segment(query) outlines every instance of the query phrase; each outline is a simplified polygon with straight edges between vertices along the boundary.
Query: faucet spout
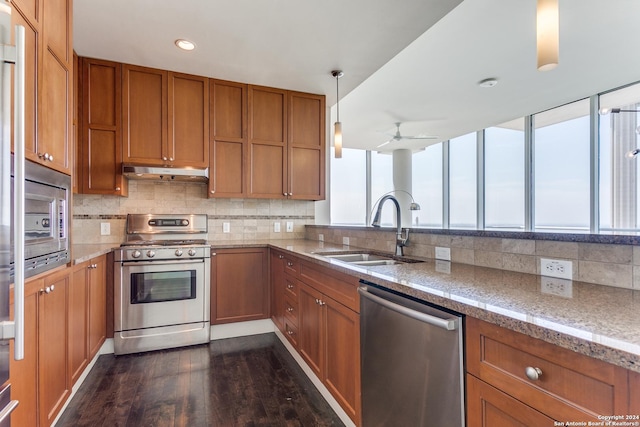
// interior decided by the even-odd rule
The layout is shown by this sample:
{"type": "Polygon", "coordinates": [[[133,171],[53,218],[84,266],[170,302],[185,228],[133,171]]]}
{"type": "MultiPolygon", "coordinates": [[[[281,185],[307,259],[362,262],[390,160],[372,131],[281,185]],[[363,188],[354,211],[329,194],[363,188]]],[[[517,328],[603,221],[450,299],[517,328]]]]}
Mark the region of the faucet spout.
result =
{"type": "Polygon", "coordinates": [[[385,195],[380,199],[372,224],[373,227],[380,227],[380,219],[383,206],[386,201],[390,200],[394,203],[396,210],[396,220],[397,224],[396,241],[396,245],[395,256],[404,256],[403,248],[408,244],[409,238],[409,229],[402,229],[401,212],[400,204],[395,196],[391,195],[385,195]]]}

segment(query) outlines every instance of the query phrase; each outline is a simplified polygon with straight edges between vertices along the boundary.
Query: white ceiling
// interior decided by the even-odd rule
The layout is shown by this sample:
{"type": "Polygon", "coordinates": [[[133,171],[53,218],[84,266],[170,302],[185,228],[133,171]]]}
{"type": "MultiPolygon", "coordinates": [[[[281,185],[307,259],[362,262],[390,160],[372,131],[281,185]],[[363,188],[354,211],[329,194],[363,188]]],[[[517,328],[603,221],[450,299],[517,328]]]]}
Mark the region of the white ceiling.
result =
{"type": "MultiPolygon", "coordinates": [[[[560,0],[560,66],[549,72],[536,71],[535,42],[535,0],[442,0],[349,0],[302,1],[298,0],[74,0],[74,47],[80,56],[101,58],[242,82],[326,94],[328,106],[335,103],[335,81],[330,75],[331,69],[343,69],[346,75],[340,79],[340,112],[346,148],[374,149],[389,138],[383,132],[395,132],[394,122],[402,121],[402,134],[431,134],[446,139],[498,124],[635,81],[640,80],[637,21],[640,16],[640,0],[560,0]],[[172,44],[178,37],[195,41],[197,50],[183,53],[172,44]],[[493,88],[480,88],[476,82],[488,77],[496,77],[500,83],[493,88]]],[[[435,140],[402,141],[389,144],[384,148],[421,148],[435,140]]]]}

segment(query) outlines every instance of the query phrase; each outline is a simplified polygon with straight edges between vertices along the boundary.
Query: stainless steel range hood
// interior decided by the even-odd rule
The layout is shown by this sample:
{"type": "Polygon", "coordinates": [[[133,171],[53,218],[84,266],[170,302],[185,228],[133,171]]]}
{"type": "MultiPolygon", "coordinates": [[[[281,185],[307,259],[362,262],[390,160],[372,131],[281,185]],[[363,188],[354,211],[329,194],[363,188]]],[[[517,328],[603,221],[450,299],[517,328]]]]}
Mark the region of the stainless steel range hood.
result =
{"type": "Polygon", "coordinates": [[[179,167],[165,167],[145,165],[123,164],[122,170],[122,174],[129,179],[163,180],[170,181],[208,182],[209,168],[179,167]]]}

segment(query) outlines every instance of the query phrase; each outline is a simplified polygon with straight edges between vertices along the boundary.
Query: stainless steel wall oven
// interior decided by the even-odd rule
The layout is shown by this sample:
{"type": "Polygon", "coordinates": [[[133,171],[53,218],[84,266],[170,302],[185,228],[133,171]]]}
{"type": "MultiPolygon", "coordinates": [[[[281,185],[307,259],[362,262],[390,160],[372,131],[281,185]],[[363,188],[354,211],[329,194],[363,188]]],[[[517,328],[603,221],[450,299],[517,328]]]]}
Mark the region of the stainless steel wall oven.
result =
{"type": "Polygon", "coordinates": [[[209,341],[209,320],[210,248],[205,239],[193,239],[194,234],[207,235],[207,215],[127,215],[127,240],[115,254],[114,278],[114,348],[116,354],[124,354],[204,343],[209,341]]]}

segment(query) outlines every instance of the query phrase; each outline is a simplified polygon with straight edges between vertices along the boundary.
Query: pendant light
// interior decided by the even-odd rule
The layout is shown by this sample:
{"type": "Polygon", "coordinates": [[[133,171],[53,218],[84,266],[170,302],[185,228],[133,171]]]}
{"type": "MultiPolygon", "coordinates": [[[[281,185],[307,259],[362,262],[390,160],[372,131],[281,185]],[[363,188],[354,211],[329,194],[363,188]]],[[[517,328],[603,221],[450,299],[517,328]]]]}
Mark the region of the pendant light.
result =
{"type": "Polygon", "coordinates": [[[334,70],[330,73],[336,80],[336,121],[334,124],[334,140],[335,158],[342,158],[342,125],[340,121],[339,114],[339,79],[344,75],[343,71],[339,70],[334,70]]]}
{"type": "Polygon", "coordinates": [[[547,71],[553,69],[558,65],[559,59],[559,21],[558,0],[537,0],[537,67],[539,71],[547,71]]]}

